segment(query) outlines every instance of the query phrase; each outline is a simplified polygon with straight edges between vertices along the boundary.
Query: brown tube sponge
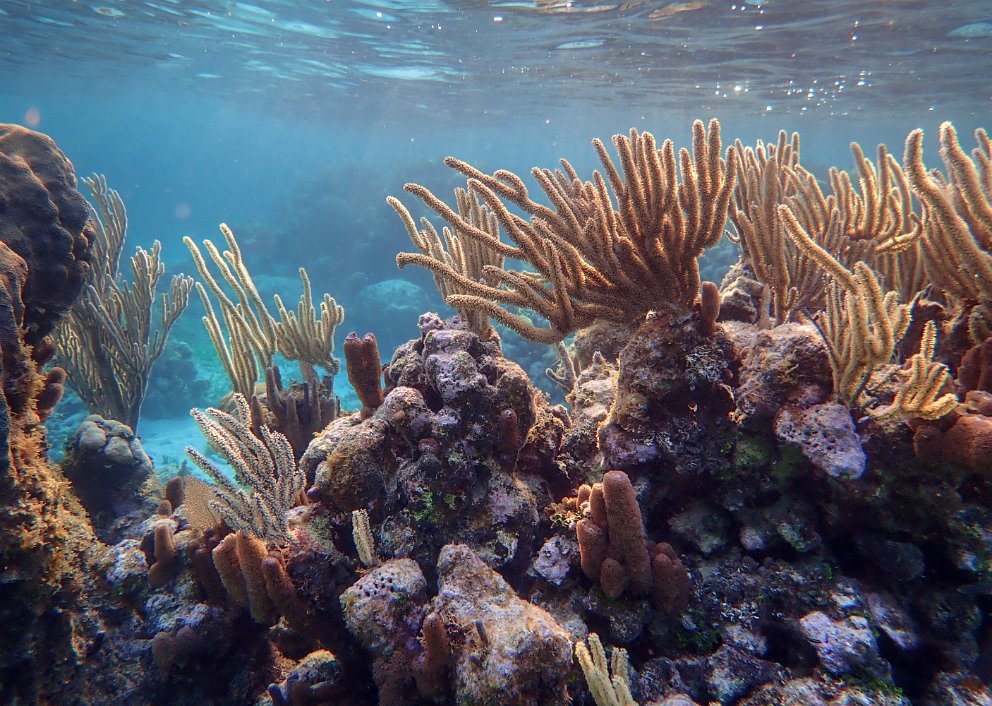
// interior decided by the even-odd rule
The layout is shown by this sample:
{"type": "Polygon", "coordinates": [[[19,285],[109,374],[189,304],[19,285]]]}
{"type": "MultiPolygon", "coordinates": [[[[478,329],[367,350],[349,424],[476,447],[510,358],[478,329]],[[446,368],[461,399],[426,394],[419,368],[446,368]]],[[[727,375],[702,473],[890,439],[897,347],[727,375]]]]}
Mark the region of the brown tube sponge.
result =
{"type": "Polygon", "coordinates": [[[67,377],[66,371],[59,367],[55,367],[46,374],[42,388],[36,398],[36,411],[41,421],[47,420],[56,404],[60,401],[64,393],[64,383],[67,377]]]}
{"type": "Polygon", "coordinates": [[[604,595],[615,600],[628,592],[635,597],[649,595],[656,610],[668,613],[680,611],[689,597],[690,583],[688,572],[671,546],[666,543],[648,545],[635,492],[628,476],[623,471],[608,471],[600,484],[579,487],[577,500],[589,499],[589,513],[575,524],[582,571],[589,578],[599,583],[604,595]]]}
{"type": "Polygon", "coordinates": [[[591,495],[591,486],[587,484],[583,484],[579,486],[577,493],[577,507],[581,509],[581,507],[584,503],[589,502],[591,495]]]}
{"type": "Polygon", "coordinates": [[[590,507],[590,517],[599,527],[606,528],[608,525],[608,521],[602,483],[597,483],[592,486],[589,499],[590,507]]]}
{"type": "Polygon", "coordinates": [[[281,563],[278,559],[270,555],[263,558],[261,566],[267,592],[279,613],[284,617],[291,628],[302,634],[308,634],[310,630],[310,621],[306,605],[298,596],[295,588],[290,577],[281,563]]]}
{"type": "Polygon", "coordinates": [[[208,599],[217,603],[221,603],[225,601],[228,595],[212,557],[211,549],[206,546],[198,545],[189,549],[189,558],[193,574],[208,599]]]}
{"type": "Polygon", "coordinates": [[[653,578],[652,603],[657,610],[667,613],[680,612],[689,598],[690,584],[688,573],[672,547],[667,543],[658,543],[652,562],[653,578]]]}
{"type": "Polygon", "coordinates": [[[605,595],[612,599],[617,599],[623,594],[629,583],[629,575],[625,568],[615,559],[611,557],[607,557],[602,563],[600,570],[599,579],[600,585],[605,595]]]}
{"type": "Polygon", "coordinates": [[[721,306],[721,298],[719,288],[715,283],[709,281],[705,281],[701,283],[700,316],[699,330],[702,335],[706,336],[710,336],[714,333],[721,306]]]}
{"type": "Polygon", "coordinates": [[[171,504],[174,510],[184,503],[185,487],[183,476],[174,476],[166,482],[164,489],[164,496],[171,504]]]}
{"type": "Polygon", "coordinates": [[[361,340],[354,331],[347,335],[343,345],[347,375],[363,406],[361,414],[364,419],[368,417],[383,403],[382,374],[382,366],[376,339],[373,333],[367,333],[361,340]]]}
{"type": "Polygon", "coordinates": [[[423,653],[414,664],[414,674],[418,690],[423,697],[436,698],[443,695],[448,686],[448,682],[445,678],[445,671],[450,660],[450,642],[446,627],[440,616],[435,612],[431,612],[424,619],[422,626],[422,639],[423,653]]]}
{"type": "Polygon", "coordinates": [[[237,553],[236,535],[229,533],[212,551],[213,563],[220,577],[221,582],[233,602],[244,607],[248,607],[248,596],[237,553]]]}
{"type": "Polygon", "coordinates": [[[263,625],[273,625],[278,619],[278,613],[268,593],[262,568],[263,561],[269,554],[263,541],[243,530],[239,530],[236,534],[236,548],[238,561],[244,578],[250,612],[253,619],[263,625]]]}
{"type": "Polygon", "coordinates": [[[154,524],[154,552],[155,562],[150,566],[148,575],[149,583],[152,587],[162,587],[174,574],[174,570],[177,566],[176,560],[177,554],[174,536],[174,524],[168,520],[160,520],[154,524]]]}
{"type": "Polygon", "coordinates": [[[576,530],[580,553],[580,566],[587,577],[595,581],[599,579],[600,571],[603,562],[607,555],[609,544],[605,530],[598,525],[590,518],[581,518],[576,525],[576,530]]]}
{"type": "Polygon", "coordinates": [[[621,471],[609,471],[603,477],[603,495],[605,500],[609,531],[609,540],[610,546],[626,569],[632,591],[640,595],[647,594],[652,587],[651,574],[651,560],[648,552],[641,514],[634,490],[627,474],[621,471]]]}

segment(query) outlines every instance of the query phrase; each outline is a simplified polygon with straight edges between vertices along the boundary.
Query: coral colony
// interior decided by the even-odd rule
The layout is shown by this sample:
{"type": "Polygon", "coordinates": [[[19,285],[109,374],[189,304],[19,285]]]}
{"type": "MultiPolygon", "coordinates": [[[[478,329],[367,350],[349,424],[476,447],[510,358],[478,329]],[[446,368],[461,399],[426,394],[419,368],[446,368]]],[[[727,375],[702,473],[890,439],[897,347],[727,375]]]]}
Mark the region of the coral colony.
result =
{"type": "Polygon", "coordinates": [[[205,326],[230,384],[229,395],[192,414],[207,443],[190,438],[189,458],[199,471],[161,480],[134,432],[154,366],[195,285],[179,274],[159,300],[160,246],[136,251],[129,280],[117,272],[128,226],[123,202],[101,176],[83,179],[94,205],[83,199],[71,164],[48,137],[15,125],[0,125],[0,297],[2,361],[0,511],[0,697],[12,704],[550,705],[988,704],[991,694],[992,470],[992,141],[981,129],[969,154],[949,122],[938,133],[942,172],[922,161],[923,132],[909,134],[901,162],[881,146],[874,161],[853,144],[856,174],[832,169],[823,183],[801,165],[799,135],[724,147],[717,121],[694,123],[686,150],[636,130],[593,145],[602,166],[586,180],[568,163],[531,172],[539,193],[510,171],[487,174],[452,156],[444,162],[468,179],[451,204],[416,183],[405,186],[412,198],[388,200],[415,247],[396,262],[428,269],[454,316],[421,315],[418,336],[381,357],[375,335],[348,335],[343,344],[346,373],[362,406],[344,411],[333,391],[335,333],[345,314],[329,294],[315,307],[308,272],[296,311],[261,297],[231,229],[221,226],[226,248],[185,239],[196,265],[205,326]],[[568,404],[553,405],[500,346],[508,330],[554,348],[560,366],[549,372],[568,404]],[[45,423],[68,383],[90,410],[58,465],[47,460],[45,423]],[[726,234],[739,244],[741,257],[721,285],[700,281],[697,258],[726,234]],[[300,381],[284,383],[275,356],[299,363],[300,381]],[[418,201],[441,222],[410,214],[418,201]]]}

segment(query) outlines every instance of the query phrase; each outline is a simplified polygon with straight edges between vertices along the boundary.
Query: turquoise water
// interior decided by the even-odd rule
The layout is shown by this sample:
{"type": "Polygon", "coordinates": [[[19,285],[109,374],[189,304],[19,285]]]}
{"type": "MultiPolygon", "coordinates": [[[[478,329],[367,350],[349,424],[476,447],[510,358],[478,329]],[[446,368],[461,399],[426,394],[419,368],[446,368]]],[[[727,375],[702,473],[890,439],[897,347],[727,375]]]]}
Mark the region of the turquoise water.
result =
{"type": "MultiPolygon", "coordinates": [[[[267,217],[305,179],[329,168],[326,191],[346,195],[355,223],[363,213],[384,212],[380,196],[396,191],[404,180],[443,181],[439,158],[450,151],[486,166],[524,169],[568,156],[580,168],[594,163],[588,140],[637,126],[685,144],[691,119],[719,117],[729,138],[771,138],[782,128],[804,133],[804,161],[849,164],[848,141],[901,143],[907,130],[953,119],[964,135],[990,114],[989,70],[992,66],[992,7],[982,0],[949,3],[912,0],[870,3],[829,0],[806,2],[348,2],[4,2],[0,4],[0,115],[6,121],[31,122],[57,139],[82,173],[104,171],[127,199],[136,236],[168,240],[181,231],[213,233],[218,221],[267,217]]],[[[399,245],[403,234],[387,219],[399,245]]]]}
{"type": "MultiPolygon", "coordinates": [[[[356,2],[30,2],[3,0],[0,11],[0,122],[20,122],[52,135],[82,174],[103,172],[129,206],[129,248],[160,239],[170,271],[195,272],[180,237],[219,239],[217,224],[230,223],[264,292],[295,302],[300,290],[296,269],[308,266],[316,292],[331,292],[349,313],[338,339],[350,330],[377,332],[385,354],[415,333],[415,312],[442,306],[428,275],[413,268],[397,272],[392,256],[408,247],[407,236],[383,199],[414,180],[447,195],[459,181],[440,164],[444,155],[455,154],[485,169],[507,168],[521,173],[566,157],[584,174],[597,165],[589,141],[637,126],[685,145],[692,119],[720,118],[725,141],[773,139],[780,128],[801,131],[804,166],[852,168],[848,142],[859,140],[869,151],[882,140],[897,154],[909,129],[927,128],[927,158],[935,164],[935,125],[950,118],[965,137],[976,125],[989,125],[992,58],[992,9],[988,2],[783,2],[356,2]]],[[[196,296],[175,336],[194,345],[205,374],[223,387],[200,329],[196,296]]]]}
{"type": "MultiPolygon", "coordinates": [[[[336,703],[373,704],[373,679],[386,706],[398,685],[465,703],[515,703],[506,664],[523,664],[552,703],[592,703],[571,660],[574,640],[596,630],[612,650],[614,679],[627,672],[616,646],[628,646],[640,702],[654,705],[683,685],[698,703],[988,703],[992,676],[991,403],[987,393],[968,394],[968,405],[929,423],[869,420],[912,388],[920,408],[954,404],[947,376],[982,377],[962,356],[988,317],[987,297],[924,290],[913,301],[915,313],[936,322],[906,337],[894,359],[911,359],[910,371],[881,368],[828,398],[831,371],[810,327],[757,328],[729,321],[712,332],[713,289],[689,322],[686,301],[629,336],[612,325],[585,343],[586,352],[625,345],[618,372],[595,356],[569,410],[533,405],[525,379],[499,355],[521,364],[530,380],[556,394],[543,372],[556,364],[554,350],[502,331],[502,349],[424,318],[424,347],[403,346],[388,378],[400,386],[370,420],[353,413],[324,431],[305,463],[278,478],[315,475],[306,507],[292,485],[254,479],[251,501],[226,489],[230,522],[269,543],[190,528],[204,488],[168,519],[153,482],[136,491],[97,461],[81,475],[32,462],[40,428],[11,403],[15,448],[0,474],[0,703],[257,703],[284,703],[297,680],[330,681],[336,703]],[[271,609],[224,609],[240,589],[271,609]],[[69,496],[88,491],[90,502],[88,521],[69,496]],[[276,606],[286,623],[268,632],[276,606]],[[485,680],[487,699],[470,695],[485,680]]],[[[318,301],[329,291],[347,311],[336,337],[339,358],[346,333],[375,331],[383,358],[419,332],[422,311],[447,311],[427,271],[395,268],[395,253],[414,249],[385,197],[396,194],[417,215],[439,220],[402,187],[416,181],[448,201],[462,180],[441,162],[452,154],[486,171],[554,167],[563,156],[585,177],[601,165],[589,142],[637,128],[686,146],[692,120],[720,119],[724,144],[774,140],[780,129],[802,134],[802,165],[822,178],[830,165],[852,171],[851,140],[872,156],[879,141],[900,157],[907,132],[924,128],[926,165],[949,171],[937,154],[937,124],[952,119],[967,150],[975,127],[992,128],[992,3],[988,0],[499,1],[0,1],[0,123],[21,123],[52,136],[82,176],[102,172],[127,205],[130,225],[124,256],[159,239],[169,274],[199,275],[181,238],[221,241],[218,224],[232,226],[261,293],[295,307],[305,265],[318,301]]],[[[154,369],[138,432],[162,479],[190,467],[185,446],[207,447],[188,410],[218,404],[231,386],[203,329],[196,293],[154,369]]],[[[847,298],[851,359],[869,365],[854,336],[871,335],[871,349],[894,344],[895,312],[879,323],[876,292],[870,319],[847,298]]],[[[87,412],[69,393],[46,424],[53,457],[87,412]]],[[[728,238],[701,258],[702,278],[717,281],[738,253],[728,238]]],[[[131,436],[122,432],[99,458],[128,462],[131,436]]],[[[361,406],[342,372],[334,385],[346,412],[361,406]]],[[[859,263],[854,294],[867,301],[874,280],[859,263]]],[[[644,317],[644,289],[629,288],[632,323],[644,317]]],[[[826,335],[835,374],[846,349],[826,335]]],[[[295,364],[283,365],[284,381],[300,378],[295,364]]],[[[25,397],[16,376],[5,390],[25,397]]]]}

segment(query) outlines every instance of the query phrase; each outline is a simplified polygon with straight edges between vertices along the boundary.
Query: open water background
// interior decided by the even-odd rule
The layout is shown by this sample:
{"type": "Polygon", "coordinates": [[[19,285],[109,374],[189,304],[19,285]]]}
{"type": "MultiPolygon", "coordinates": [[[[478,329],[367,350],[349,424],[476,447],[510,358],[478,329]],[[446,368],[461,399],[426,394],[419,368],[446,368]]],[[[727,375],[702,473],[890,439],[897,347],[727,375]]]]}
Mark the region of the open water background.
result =
{"type": "MultiPolygon", "coordinates": [[[[850,141],[859,140],[869,154],[880,141],[900,156],[907,131],[925,127],[928,165],[939,166],[934,131],[942,120],[954,120],[967,147],[975,126],[992,127],[992,5],[986,0],[943,2],[916,0],[812,0],[633,2],[308,0],[202,1],[0,0],[0,122],[20,122],[51,134],[83,175],[101,171],[126,200],[131,224],[128,250],[160,238],[170,270],[196,274],[180,238],[216,238],[220,221],[234,227],[261,287],[294,303],[299,291],[296,268],[309,267],[316,295],[329,290],[350,312],[341,332],[375,330],[389,347],[415,334],[414,322],[384,325],[368,288],[399,277],[421,286],[426,308],[442,306],[424,272],[396,271],[392,256],[409,247],[402,225],[383,201],[409,181],[422,182],[446,196],[459,181],[440,164],[451,153],[487,170],[506,168],[522,173],[567,157],[585,175],[597,165],[589,140],[637,127],[686,145],[692,119],[720,118],[725,140],[773,140],[780,129],[801,132],[803,165],[822,173],[829,164],[851,169],[850,141]]],[[[199,336],[195,298],[178,337],[199,336]]]]}

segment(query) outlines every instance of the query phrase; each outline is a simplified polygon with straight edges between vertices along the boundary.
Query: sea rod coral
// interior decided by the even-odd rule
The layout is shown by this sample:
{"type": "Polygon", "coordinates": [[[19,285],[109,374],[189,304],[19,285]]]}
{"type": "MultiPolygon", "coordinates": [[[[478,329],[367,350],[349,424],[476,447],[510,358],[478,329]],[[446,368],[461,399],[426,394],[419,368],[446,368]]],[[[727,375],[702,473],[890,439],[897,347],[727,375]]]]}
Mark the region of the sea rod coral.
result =
{"type": "Polygon", "coordinates": [[[667,139],[659,150],[651,133],[632,130],[628,136],[616,135],[613,141],[620,159],[619,171],[600,140],[593,141],[605,173],[594,171],[591,181],[583,182],[565,159],[560,170],[535,169],[531,172],[552,205],[550,208],[532,199],[521,177],[503,169],[487,176],[467,163],[449,156],[444,162],[467,177],[467,191],[482,201],[513,244],[501,242],[490,217],[479,213],[479,206],[465,207],[466,194],[457,194],[459,213],[448,206],[420,184],[406,184],[406,188],[447,221],[451,229],[445,233],[450,249],[445,253],[431,227],[425,233],[418,232],[411,216],[396,198],[388,202],[399,214],[420,253],[400,253],[396,258],[400,267],[415,264],[429,269],[439,282],[448,305],[471,312],[482,312],[529,339],[551,344],[597,320],[636,323],[650,310],[657,309],[677,314],[690,311],[699,294],[700,281],[696,258],[721,238],[736,177],[737,154],[733,146],[721,157],[720,123],[713,119],[707,128],[699,120],[692,125],[692,152],[682,148],[677,156],[672,142],[667,139]],[[503,269],[500,258],[498,264],[482,264],[485,254],[466,259],[461,253],[482,253],[527,262],[534,271],[503,269]],[[544,329],[511,312],[505,306],[528,308],[547,320],[550,325],[544,329]],[[508,202],[531,216],[528,223],[509,209],[508,202]]]}
{"type": "Polygon", "coordinates": [[[109,187],[103,174],[83,179],[96,205],[92,207],[90,221],[94,229],[91,268],[82,294],[55,329],[60,359],[67,369],[69,384],[85,402],[90,413],[119,421],[136,431],[153,364],[164,352],[170,331],[187,306],[193,279],[180,274],[172,276],[168,294],[161,294],[161,313],[157,322],[153,321],[158,285],[166,266],[161,260],[161,244],[157,239],[149,252],[139,246],[131,258],[132,282],[126,281],[118,271],[120,257],[127,235],[127,215],[123,201],[117,192],[109,187]]]}

